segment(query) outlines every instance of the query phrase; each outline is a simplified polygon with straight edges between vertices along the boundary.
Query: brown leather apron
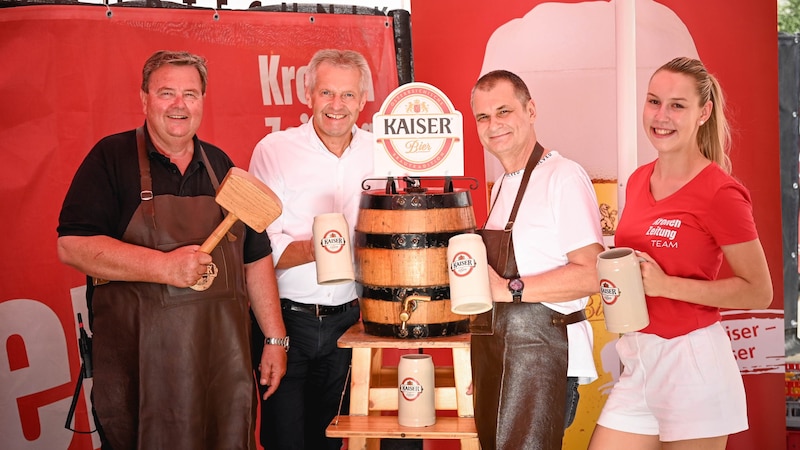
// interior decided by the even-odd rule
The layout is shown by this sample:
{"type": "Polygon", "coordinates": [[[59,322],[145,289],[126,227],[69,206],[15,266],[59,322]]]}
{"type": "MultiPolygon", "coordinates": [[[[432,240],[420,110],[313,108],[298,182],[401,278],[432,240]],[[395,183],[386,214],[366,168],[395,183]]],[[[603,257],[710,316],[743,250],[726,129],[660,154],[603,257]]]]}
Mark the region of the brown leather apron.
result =
{"type": "MultiPolygon", "coordinates": [[[[112,282],[96,287],[93,297],[94,406],[106,437],[114,450],[139,449],[255,449],[254,434],[256,399],[252,365],[249,355],[250,317],[244,281],[243,260],[244,225],[239,221],[211,254],[219,273],[210,289],[201,292],[159,284],[139,282],[112,282]]],[[[211,196],[184,197],[150,194],[151,200],[143,200],[130,222],[122,238],[125,242],[165,251],[191,244],[201,244],[223,218],[222,210],[211,196]]],[[[143,199],[152,190],[143,134],[138,140],[143,199]]],[[[204,153],[200,149],[214,187],[220,185],[204,153]]]]}
{"type": "Polygon", "coordinates": [[[471,355],[473,376],[475,420],[481,448],[487,450],[561,450],[564,430],[566,389],[568,357],[568,341],[564,316],[539,303],[495,303],[494,332],[490,335],[472,335],[471,340],[471,355]]]}

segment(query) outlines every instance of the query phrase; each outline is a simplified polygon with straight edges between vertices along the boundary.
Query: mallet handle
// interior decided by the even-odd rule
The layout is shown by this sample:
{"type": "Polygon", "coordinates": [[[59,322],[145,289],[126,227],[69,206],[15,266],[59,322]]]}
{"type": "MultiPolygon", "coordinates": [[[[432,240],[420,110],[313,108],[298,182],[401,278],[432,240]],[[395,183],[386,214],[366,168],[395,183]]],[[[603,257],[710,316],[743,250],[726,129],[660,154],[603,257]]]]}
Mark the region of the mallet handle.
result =
{"type": "Polygon", "coordinates": [[[210,254],[238,219],[234,214],[228,213],[223,220],[201,246],[199,251],[210,254]]]}

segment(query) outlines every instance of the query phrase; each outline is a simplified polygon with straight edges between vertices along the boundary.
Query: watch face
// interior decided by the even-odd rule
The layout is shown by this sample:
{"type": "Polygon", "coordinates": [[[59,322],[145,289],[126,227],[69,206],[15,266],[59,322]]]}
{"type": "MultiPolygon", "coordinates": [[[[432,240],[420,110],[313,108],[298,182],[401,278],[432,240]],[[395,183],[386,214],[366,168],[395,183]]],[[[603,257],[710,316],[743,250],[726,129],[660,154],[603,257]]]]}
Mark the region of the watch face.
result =
{"type": "Polygon", "coordinates": [[[508,286],[509,290],[514,291],[520,291],[524,288],[524,284],[521,279],[517,278],[509,281],[508,286]]]}

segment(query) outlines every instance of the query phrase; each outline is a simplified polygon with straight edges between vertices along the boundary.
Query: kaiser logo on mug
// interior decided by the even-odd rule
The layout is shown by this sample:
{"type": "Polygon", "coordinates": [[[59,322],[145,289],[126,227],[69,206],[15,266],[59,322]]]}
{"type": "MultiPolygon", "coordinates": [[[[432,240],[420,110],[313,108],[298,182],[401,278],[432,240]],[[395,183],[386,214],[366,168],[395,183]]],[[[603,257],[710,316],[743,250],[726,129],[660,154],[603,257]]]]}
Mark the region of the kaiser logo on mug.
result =
{"type": "Polygon", "coordinates": [[[336,230],[330,230],[325,233],[323,238],[321,240],[321,247],[330,253],[338,253],[345,247],[346,241],[344,237],[336,230]]]}
{"type": "Polygon", "coordinates": [[[453,260],[450,264],[450,270],[457,276],[463,277],[464,276],[468,276],[476,266],[477,262],[472,256],[465,252],[459,252],[454,256],[453,260]]]}
{"type": "Polygon", "coordinates": [[[601,297],[604,303],[608,305],[613,305],[619,299],[620,291],[610,280],[600,279],[600,291],[601,297]]]}

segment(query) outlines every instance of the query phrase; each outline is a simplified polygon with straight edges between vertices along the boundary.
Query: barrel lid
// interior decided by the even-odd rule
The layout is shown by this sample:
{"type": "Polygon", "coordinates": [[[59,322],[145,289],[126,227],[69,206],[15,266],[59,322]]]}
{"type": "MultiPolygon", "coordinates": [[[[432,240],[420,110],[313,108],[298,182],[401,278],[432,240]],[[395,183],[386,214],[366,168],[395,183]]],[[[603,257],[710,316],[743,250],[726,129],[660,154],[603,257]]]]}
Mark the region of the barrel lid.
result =
{"type": "Polygon", "coordinates": [[[421,210],[468,207],[472,206],[471,195],[469,190],[459,190],[452,192],[437,192],[434,190],[429,189],[421,193],[413,193],[403,192],[395,194],[388,194],[384,191],[376,190],[361,192],[360,209],[395,210],[421,210]]]}

